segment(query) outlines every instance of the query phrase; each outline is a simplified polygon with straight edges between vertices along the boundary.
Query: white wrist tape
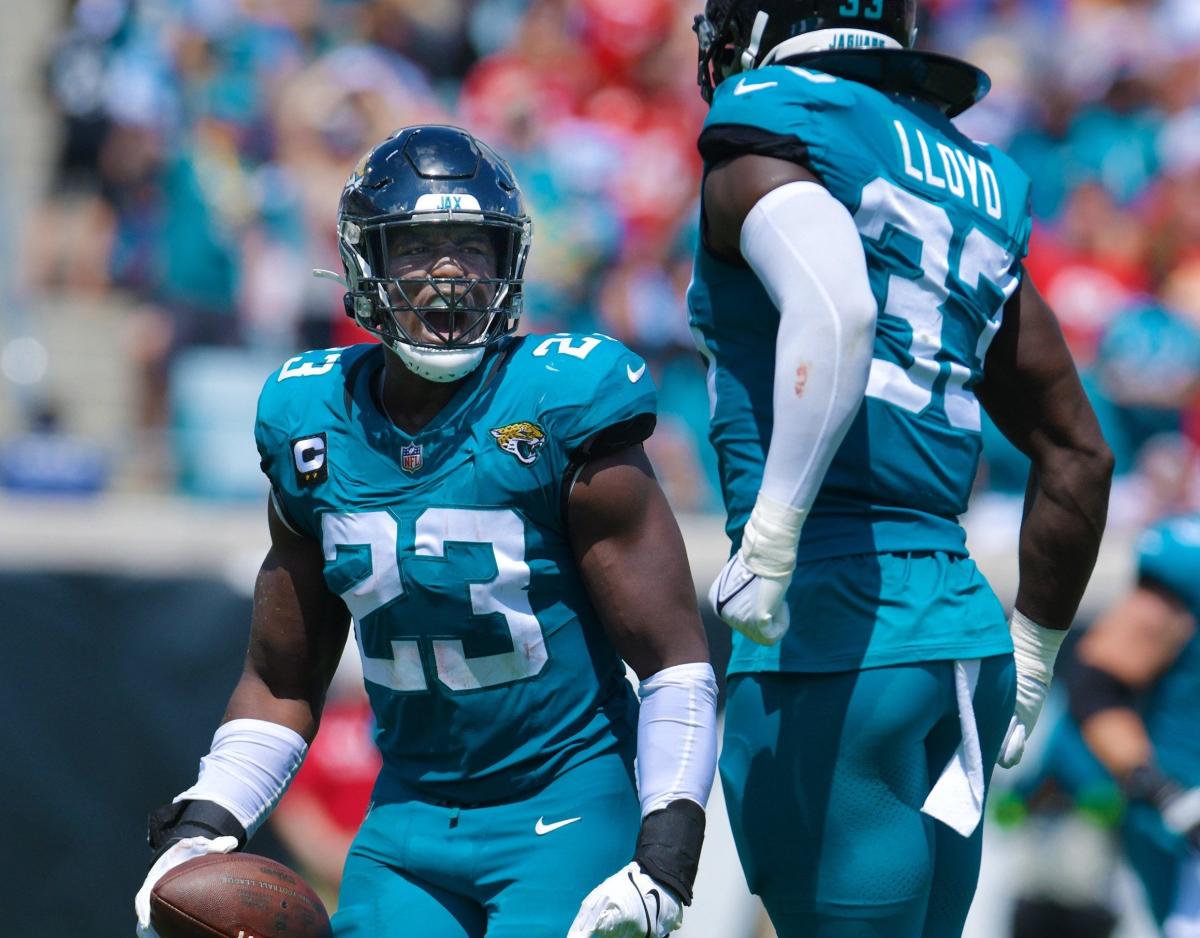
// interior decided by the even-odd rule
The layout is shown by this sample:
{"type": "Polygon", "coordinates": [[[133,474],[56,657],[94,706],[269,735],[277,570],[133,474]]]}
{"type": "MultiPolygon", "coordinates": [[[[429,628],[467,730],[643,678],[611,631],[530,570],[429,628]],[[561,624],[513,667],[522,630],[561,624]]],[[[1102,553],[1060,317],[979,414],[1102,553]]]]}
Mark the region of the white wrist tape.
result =
{"type": "Polygon", "coordinates": [[[663,669],[642,682],[639,687],[640,707],[637,744],[637,776],[642,817],[674,801],[685,797],[704,807],[713,782],[716,764],[716,711],[717,685],[712,666],[707,663],[689,663],[663,669]]]}
{"type": "Polygon", "coordinates": [[[745,565],[751,572],[764,577],[779,579],[791,576],[795,570],[797,547],[807,511],[780,503],[760,492],[744,529],[740,551],[745,565]]]}
{"type": "MultiPolygon", "coordinates": [[[[765,461],[760,498],[771,499],[755,520],[758,534],[774,547],[786,548],[784,532],[798,540],[800,525],[816,498],[828,468],[865,397],[872,360],[878,305],[871,290],[861,236],[849,211],[824,188],[813,182],[791,182],[768,193],[747,213],[740,235],[740,252],[765,289],[780,316],[775,345],[772,434],[765,461]],[[774,506],[792,508],[800,513],[781,518],[778,538],[767,516],[779,516],[774,506]]],[[[763,562],[777,570],[783,559],[763,556],[763,562]]]]}
{"type": "Polygon", "coordinates": [[[1052,680],[1055,661],[1067,631],[1044,628],[1014,608],[1010,621],[1010,630],[1014,646],[1014,658],[1018,673],[1033,677],[1048,687],[1052,680]]]}
{"type": "Polygon", "coordinates": [[[186,800],[206,800],[216,803],[233,814],[246,830],[248,839],[254,833],[277,803],[301,764],[308,746],[298,733],[282,725],[255,719],[236,719],[221,725],[214,735],[210,752],[202,758],[197,782],[174,799],[175,803],[186,800]]]}

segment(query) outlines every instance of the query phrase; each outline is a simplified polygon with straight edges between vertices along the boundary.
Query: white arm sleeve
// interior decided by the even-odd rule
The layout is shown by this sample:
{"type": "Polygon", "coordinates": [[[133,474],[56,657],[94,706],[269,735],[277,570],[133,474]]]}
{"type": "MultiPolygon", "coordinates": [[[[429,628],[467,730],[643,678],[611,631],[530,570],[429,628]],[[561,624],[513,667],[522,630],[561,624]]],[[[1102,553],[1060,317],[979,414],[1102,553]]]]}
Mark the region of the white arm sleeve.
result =
{"type": "Polygon", "coordinates": [[[747,530],[747,562],[753,571],[764,575],[790,575],[794,563],[795,543],[829,465],[865,395],[872,354],[877,306],[870,288],[862,242],[850,213],[823,187],[813,182],[795,182],[779,187],[762,198],[746,216],[740,236],[741,253],[781,314],[776,343],[772,433],[759,498],[747,530]],[[754,570],[754,559],[764,568],[754,570]]]}
{"type": "Polygon", "coordinates": [[[236,719],[221,725],[214,735],[211,750],[201,759],[199,777],[193,786],[176,797],[173,801],[204,800],[214,802],[229,811],[245,829],[248,840],[274,807],[299,768],[307,749],[304,739],[292,729],[271,722],[253,719],[236,719]]]}
{"type": "Polygon", "coordinates": [[[716,761],[716,711],[717,685],[712,666],[707,663],[690,663],[662,669],[641,683],[638,691],[641,701],[637,742],[637,776],[642,817],[674,801],[685,797],[704,807],[714,779],[716,761]]]}

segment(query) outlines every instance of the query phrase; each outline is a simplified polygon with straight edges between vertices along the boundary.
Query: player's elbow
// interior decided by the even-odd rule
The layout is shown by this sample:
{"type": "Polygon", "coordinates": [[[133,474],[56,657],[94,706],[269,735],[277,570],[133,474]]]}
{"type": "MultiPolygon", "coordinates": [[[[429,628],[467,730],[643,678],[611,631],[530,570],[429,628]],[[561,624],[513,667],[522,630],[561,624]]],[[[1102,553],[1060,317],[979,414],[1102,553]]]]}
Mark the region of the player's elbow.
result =
{"type": "Polygon", "coordinates": [[[1042,486],[1060,487],[1071,493],[1089,493],[1093,500],[1098,497],[1107,499],[1116,462],[1112,451],[1098,429],[1094,433],[1080,434],[1058,445],[1047,447],[1038,454],[1034,461],[1040,477],[1042,486]]]}
{"type": "Polygon", "coordinates": [[[1072,464],[1072,474],[1078,484],[1087,485],[1097,491],[1107,492],[1110,488],[1115,466],[1115,458],[1111,448],[1098,431],[1094,436],[1084,442],[1073,447],[1068,454],[1072,464]]]}
{"type": "Polygon", "coordinates": [[[1097,484],[1102,486],[1107,491],[1111,484],[1115,468],[1115,456],[1106,441],[1101,437],[1094,451],[1089,454],[1088,458],[1090,470],[1097,484]]]}
{"type": "Polygon", "coordinates": [[[838,305],[838,311],[845,340],[845,347],[854,358],[863,361],[869,366],[874,344],[878,306],[866,279],[848,282],[844,291],[842,301],[838,305]]]}

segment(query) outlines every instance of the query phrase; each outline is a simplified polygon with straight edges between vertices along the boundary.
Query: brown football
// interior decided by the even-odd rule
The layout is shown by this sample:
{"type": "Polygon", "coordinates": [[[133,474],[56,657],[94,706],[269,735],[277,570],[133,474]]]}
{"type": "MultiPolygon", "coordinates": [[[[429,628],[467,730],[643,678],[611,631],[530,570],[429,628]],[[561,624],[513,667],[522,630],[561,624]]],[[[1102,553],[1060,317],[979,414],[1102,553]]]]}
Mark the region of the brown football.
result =
{"type": "Polygon", "coordinates": [[[331,929],[329,917],[320,899],[302,878],[278,862],[251,853],[209,854],[190,860],[168,871],[153,887],[150,902],[151,924],[161,938],[331,938],[331,929]]]}

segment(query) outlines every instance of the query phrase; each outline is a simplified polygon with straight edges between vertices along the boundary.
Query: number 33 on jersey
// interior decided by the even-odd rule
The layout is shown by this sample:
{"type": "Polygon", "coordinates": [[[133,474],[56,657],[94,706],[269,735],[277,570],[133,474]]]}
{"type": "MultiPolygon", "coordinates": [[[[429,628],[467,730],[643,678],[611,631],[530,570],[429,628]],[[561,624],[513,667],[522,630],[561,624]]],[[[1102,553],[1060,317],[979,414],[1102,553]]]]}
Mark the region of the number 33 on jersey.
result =
{"type": "MultiPolygon", "coordinates": [[[[861,238],[879,314],[865,402],[828,471],[800,542],[800,560],[860,553],[930,551],[965,554],[965,540],[956,518],[965,510],[980,453],[980,406],[972,390],[982,377],[987,349],[1000,327],[1005,303],[1017,288],[1030,231],[1028,177],[996,148],[968,140],[933,106],[804,67],[772,66],[747,72],[748,94],[729,81],[718,87],[699,144],[708,166],[732,154],[757,152],[790,159],[811,169],[852,215],[861,238]]],[[[759,416],[770,413],[777,312],[750,269],[726,265],[701,248],[689,297],[692,323],[712,364],[713,439],[721,455],[731,534],[736,540],[757,494],[771,422],[759,416]]]]}
{"type": "Polygon", "coordinates": [[[606,640],[577,572],[564,525],[565,498],[572,471],[596,435],[615,427],[626,445],[642,441],[654,429],[655,392],[641,359],[607,336],[562,335],[501,339],[436,418],[413,436],[384,418],[374,394],[386,352],[378,344],[317,351],[293,358],[267,380],[260,398],[256,437],[279,515],[298,533],[321,543],[326,583],[351,611],[387,771],[414,790],[479,802],[509,798],[612,742],[612,725],[627,725],[633,705],[622,665],[606,640]]]}

